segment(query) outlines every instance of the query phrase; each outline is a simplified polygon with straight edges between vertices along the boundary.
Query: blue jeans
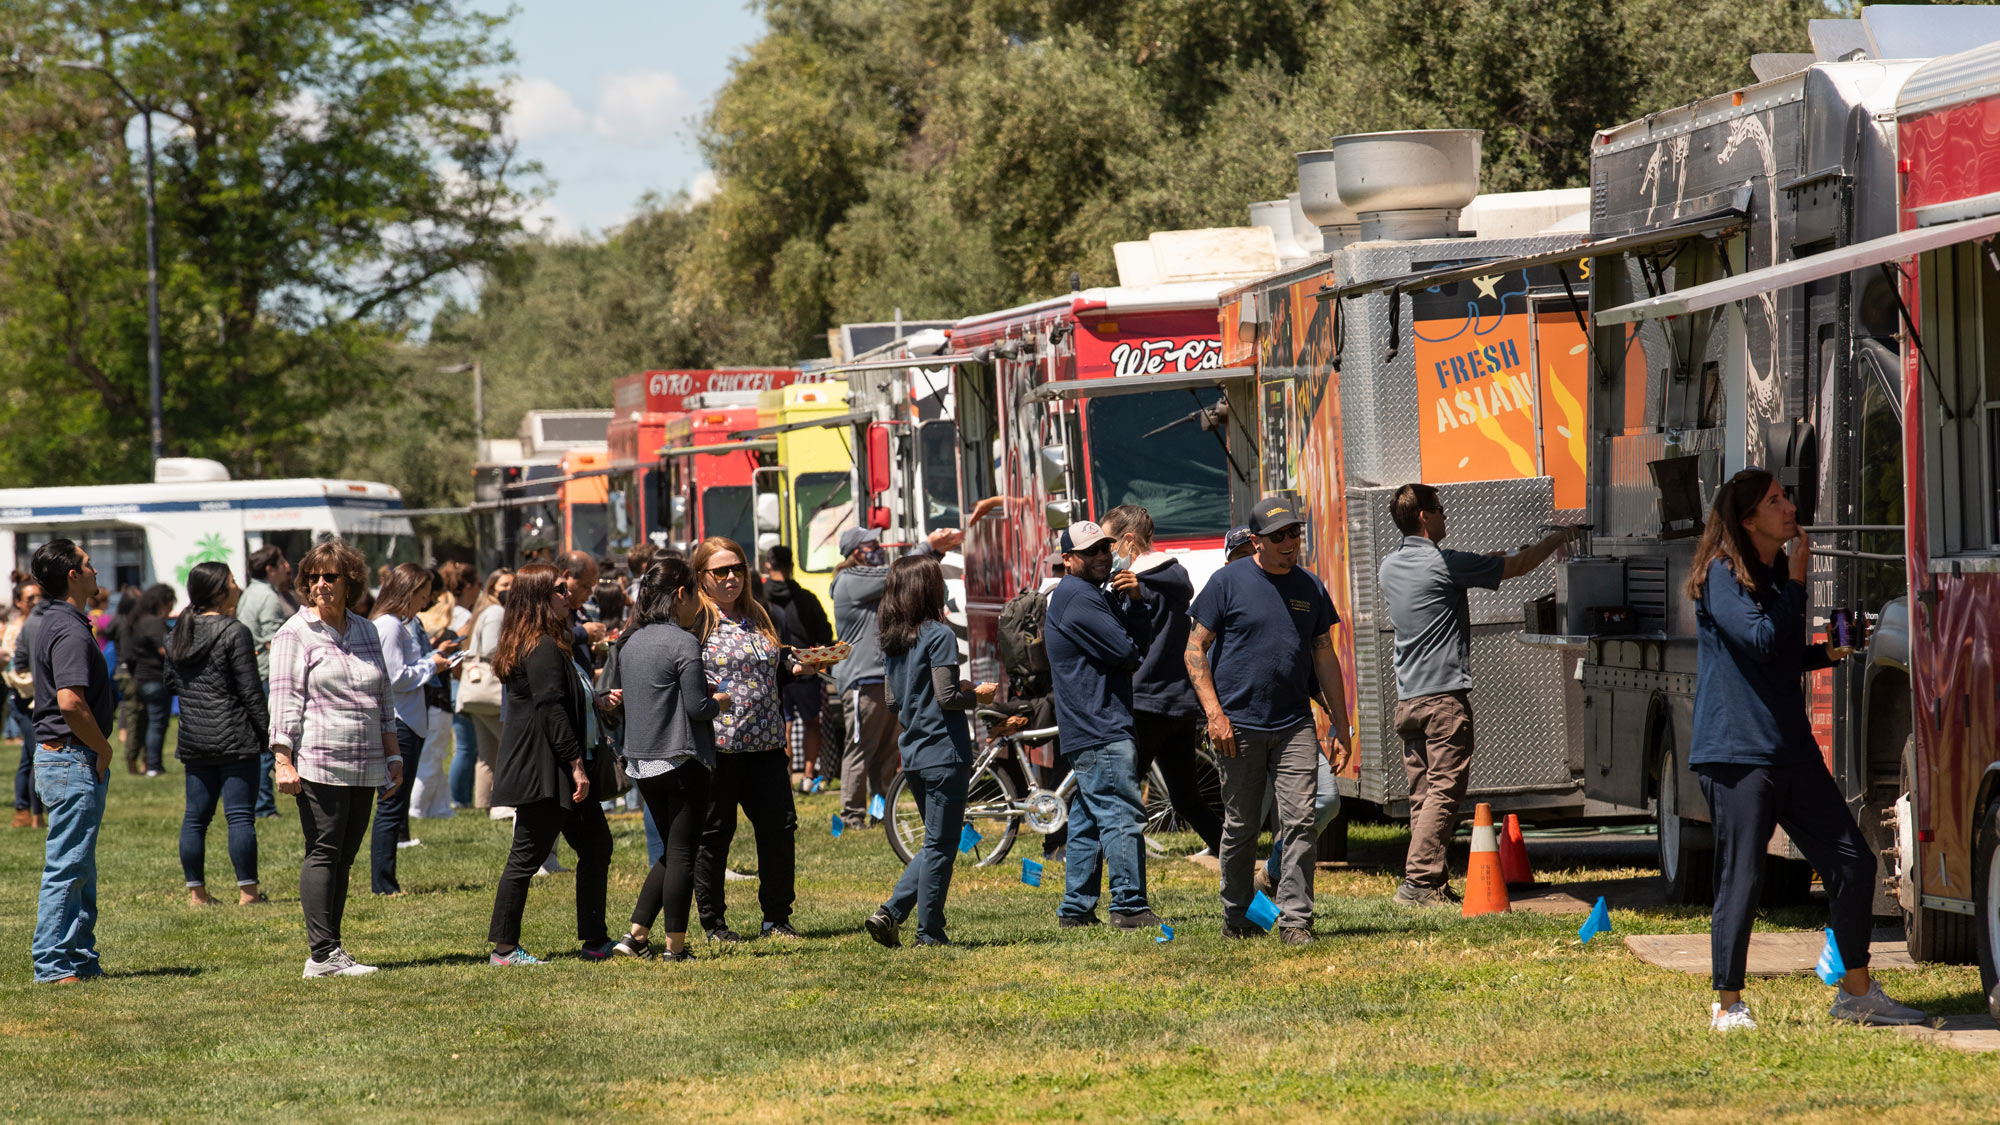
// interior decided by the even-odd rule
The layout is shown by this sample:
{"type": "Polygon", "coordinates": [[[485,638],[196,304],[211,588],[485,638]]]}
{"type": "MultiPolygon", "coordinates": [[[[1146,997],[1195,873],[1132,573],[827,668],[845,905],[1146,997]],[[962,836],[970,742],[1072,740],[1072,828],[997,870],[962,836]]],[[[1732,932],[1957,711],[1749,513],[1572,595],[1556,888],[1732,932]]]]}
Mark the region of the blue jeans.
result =
{"type": "Polygon", "coordinates": [[[647,844],[648,865],[657,865],[664,850],[664,842],[654,818],[650,804],[642,803],[642,821],[647,844]]]}
{"type": "Polygon", "coordinates": [[[54,751],[37,748],[35,763],[36,789],[50,816],[32,951],[33,970],[37,982],[55,981],[71,975],[86,978],[103,975],[94,941],[97,916],[97,844],[109,781],[99,775],[94,751],[67,747],[54,751]]]}
{"type": "Polygon", "coordinates": [[[474,775],[477,758],[477,739],[471,715],[460,712],[453,715],[455,750],[448,772],[448,785],[453,805],[460,807],[471,807],[474,799],[474,775]]]}
{"type": "Polygon", "coordinates": [[[179,842],[179,852],[187,887],[205,886],[205,837],[219,801],[223,807],[227,824],[228,850],[238,887],[258,884],[258,851],[254,823],[254,804],[257,786],[258,757],[248,756],[210,764],[184,763],[186,804],[179,842]]]}
{"type": "Polygon", "coordinates": [[[1058,914],[1073,917],[1092,916],[1098,901],[1102,871],[1108,866],[1112,913],[1139,913],[1148,909],[1143,835],[1144,815],[1137,777],[1135,743],[1127,739],[1065,755],[1078,779],[1076,799],[1071,803],[1065,858],[1065,891],[1058,914]]]}
{"type": "MultiPolygon", "coordinates": [[[[1317,786],[1314,810],[1314,837],[1315,841],[1340,813],[1341,801],[1335,777],[1324,754],[1318,755],[1317,786]]],[[[1286,838],[1280,827],[1273,820],[1273,843],[1266,865],[1267,877],[1274,887],[1280,882],[1280,861],[1284,850],[1286,838]]],[[[1265,801],[1266,819],[1272,816],[1272,800],[1267,793],[1265,801]]]]}
{"type": "Polygon", "coordinates": [[[371,888],[375,894],[393,894],[401,891],[397,876],[397,844],[403,837],[407,825],[410,800],[424,739],[399,719],[395,723],[396,738],[403,761],[402,783],[387,797],[378,790],[370,840],[371,860],[371,888]]]}
{"type": "Polygon", "coordinates": [[[138,697],[145,708],[147,719],[144,745],[145,767],[149,772],[163,771],[163,750],[166,731],[171,711],[171,695],[165,683],[140,681],[135,684],[138,697]]]}
{"type": "Polygon", "coordinates": [[[921,849],[912,856],[883,908],[900,923],[915,912],[918,922],[918,937],[945,942],[944,905],[953,871],[965,817],[970,768],[961,764],[905,772],[906,783],[921,809],[925,833],[921,849]]]}
{"type": "Polygon", "coordinates": [[[46,811],[34,781],[34,766],[37,744],[28,706],[17,697],[11,697],[17,723],[22,731],[22,749],[15,777],[14,808],[18,811],[30,811],[39,815],[46,811]]]}
{"type": "MultiPolygon", "coordinates": [[[[275,817],[278,813],[273,777],[275,765],[275,757],[271,751],[267,750],[260,755],[261,771],[258,776],[257,791],[254,813],[256,818],[275,817]]],[[[269,695],[269,682],[266,678],[262,683],[262,688],[267,699],[269,695]]]]}

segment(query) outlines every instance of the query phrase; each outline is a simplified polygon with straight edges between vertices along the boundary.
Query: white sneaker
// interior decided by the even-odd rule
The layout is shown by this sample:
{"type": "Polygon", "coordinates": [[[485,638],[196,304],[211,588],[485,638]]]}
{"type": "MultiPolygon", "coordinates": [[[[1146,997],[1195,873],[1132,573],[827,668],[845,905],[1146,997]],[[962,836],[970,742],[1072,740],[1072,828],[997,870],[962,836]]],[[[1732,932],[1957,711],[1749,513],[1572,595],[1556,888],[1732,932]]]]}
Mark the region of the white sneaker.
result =
{"type": "Polygon", "coordinates": [[[1756,1030],[1757,1026],[1745,1002],[1739,1000],[1724,1011],[1719,1002],[1711,1002],[1711,1030],[1721,1033],[1740,1030],[1756,1030]]]}
{"type": "Polygon", "coordinates": [[[1835,1018],[1864,1025],[1910,1025],[1924,1022],[1928,1017],[1925,1012],[1900,1003],[1886,996],[1878,982],[1871,981],[1871,988],[1867,994],[1857,997],[1840,988],[1829,1014],[1835,1018]]]}
{"type": "Polygon", "coordinates": [[[552,850],[536,873],[537,876],[568,872],[570,869],[561,864],[552,850]]]}
{"type": "Polygon", "coordinates": [[[362,976],[378,972],[377,967],[358,963],[342,948],[337,948],[323,961],[310,957],[304,965],[303,979],[310,979],[339,976],[344,977],[362,976]]]}
{"type": "Polygon", "coordinates": [[[422,842],[420,838],[411,838],[411,839],[399,841],[396,845],[398,849],[404,849],[421,846],[422,842]]]}
{"type": "Polygon", "coordinates": [[[725,868],[724,878],[725,882],[748,881],[755,881],[757,877],[752,875],[725,868]]]}
{"type": "Polygon", "coordinates": [[[489,820],[512,820],[515,815],[515,808],[508,806],[492,806],[489,810],[489,820]]]}

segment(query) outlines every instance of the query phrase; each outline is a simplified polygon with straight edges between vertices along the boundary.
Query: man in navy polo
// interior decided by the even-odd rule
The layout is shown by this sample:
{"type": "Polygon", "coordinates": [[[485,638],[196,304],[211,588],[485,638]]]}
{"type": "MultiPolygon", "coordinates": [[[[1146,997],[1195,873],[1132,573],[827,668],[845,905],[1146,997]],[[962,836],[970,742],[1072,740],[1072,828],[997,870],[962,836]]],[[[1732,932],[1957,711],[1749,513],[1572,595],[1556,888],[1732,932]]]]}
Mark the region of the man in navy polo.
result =
{"type": "Polygon", "coordinates": [[[1258,934],[1246,915],[1252,901],[1256,842],[1267,792],[1272,798],[1280,828],[1273,845],[1283,851],[1276,885],[1279,935],[1289,945],[1312,943],[1313,885],[1317,841],[1315,814],[1319,775],[1318,755],[1325,754],[1335,775],[1346,766],[1352,743],[1344,681],[1331,629],[1340,621],[1323,583],[1299,564],[1305,524],[1291,500],[1273,495],[1255,505],[1248,524],[1253,553],[1228,564],[1212,576],[1189,610],[1194,623],[1186,649],[1186,665],[1204,712],[1222,776],[1224,812],[1220,858],[1225,937],[1240,938],[1258,934]],[[1328,715],[1331,741],[1322,747],[1311,710],[1316,697],[1328,715]]]}
{"type": "Polygon", "coordinates": [[[37,983],[73,983],[103,975],[95,945],[97,863],[96,850],[113,750],[104,734],[113,720],[113,697],[107,666],[96,643],[86,607],[97,591],[97,573],[88,555],[69,539],[55,538],[32,555],[31,570],[48,599],[35,636],[30,658],[34,684],[35,786],[48,810],[49,826],[32,949],[33,969],[37,983]]]}
{"type": "Polygon", "coordinates": [[[1139,577],[1127,569],[1110,582],[1113,537],[1092,521],[1071,524],[1060,536],[1066,575],[1048,596],[1044,630],[1061,752],[1078,778],[1077,796],[1071,807],[1065,855],[1065,894],[1059,907],[1059,924],[1064,927],[1096,926],[1101,873],[1109,867],[1111,924],[1128,930],[1158,925],[1162,920],[1149,909],[1146,886],[1143,801],[1139,792],[1131,675],[1140,667],[1152,635],[1139,577]]]}

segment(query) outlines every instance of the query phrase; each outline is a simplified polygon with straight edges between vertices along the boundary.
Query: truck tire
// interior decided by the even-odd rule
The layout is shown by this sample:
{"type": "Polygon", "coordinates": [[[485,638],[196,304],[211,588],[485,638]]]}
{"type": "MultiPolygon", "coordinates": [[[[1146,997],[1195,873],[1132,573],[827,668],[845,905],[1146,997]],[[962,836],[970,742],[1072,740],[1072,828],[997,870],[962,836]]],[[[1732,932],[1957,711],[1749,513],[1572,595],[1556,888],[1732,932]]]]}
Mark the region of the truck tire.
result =
{"type": "Polygon", "coordinates": [[[1979,952],[1975,916],[1921,906],[1921,882],[1911,858],[1919,856],[1914,808],[1916,763],[1913,734],[1905,743],[1901,768],[1902,791],[1896,806],[1896,828],[1899,845],[1896,854],[1895,878],[1909,955],[1915,961],[1960,964],[1972,962],[1979,952]]]}
{"type": "Polygon", "coordinates": [[[1974,855],[1975,920],[1977,931],[1977,949],[1982,991],[1987,997],[1994,1018],[2000,1019],[2000,798],[1989,803],[1980,824],[1974,855]]]}
{"type": "Polygon", "coordinates": [[[1713,900],[1713,849],[1696,845],[1695,840],[1708,838],[1698,824],[1680,816],[1677,782],[1681,766],[1670,728],[1663,728],[1659,736],[1659,783],[1655,806],[1655,824],[1660,873],[1667,886],[1669,900],[1676,904],[1707,905],[1713,900]]]}

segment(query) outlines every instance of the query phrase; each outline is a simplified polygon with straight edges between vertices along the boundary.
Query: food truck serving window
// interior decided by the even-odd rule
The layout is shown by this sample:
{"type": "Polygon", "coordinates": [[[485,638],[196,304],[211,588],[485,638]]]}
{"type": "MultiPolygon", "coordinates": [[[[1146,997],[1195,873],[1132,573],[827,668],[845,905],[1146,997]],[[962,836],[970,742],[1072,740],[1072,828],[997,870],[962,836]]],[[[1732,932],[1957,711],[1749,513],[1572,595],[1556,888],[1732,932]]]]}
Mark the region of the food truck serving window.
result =
{"type": "Polygon", "coordinates": [[[748,550],[753,550],[756,539],[752,488],[748,485],[710,486],[700,493],[702,536],[729,538],[748,550]]]}
{"type": "Polygon", "coordinates": [[[831,570],[841,559],[838,542],[841,531],[855,526],[850,476],[842,472],[807,472],[799,475],[794,488],[798,532],[800,541],[795,548],[796,563],[807,572],[823,573],[831,570]]]}
{"type": "Polygon", "coordinates": [[[960,527],[961,505],[957,472],[957,426],[952,420],[935,420],[921,425],[918,432],[923,494],[925,499],[924,532],[960,527]]]}
{"type": "Polygon", "coordinates": [[[1087,400],[1085,406],[1092,514],[1098,518],[1119,504],[1143,505],[1153,517],[1157,539],[1214,538],[1229,528],[1229,469],[1220,434],[1201,430],[1196,412],[1217,403],[1223,393],[1216,387],[1191,390],[1161,391],[1087,400]]]}

